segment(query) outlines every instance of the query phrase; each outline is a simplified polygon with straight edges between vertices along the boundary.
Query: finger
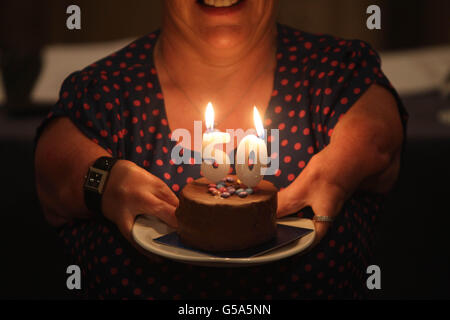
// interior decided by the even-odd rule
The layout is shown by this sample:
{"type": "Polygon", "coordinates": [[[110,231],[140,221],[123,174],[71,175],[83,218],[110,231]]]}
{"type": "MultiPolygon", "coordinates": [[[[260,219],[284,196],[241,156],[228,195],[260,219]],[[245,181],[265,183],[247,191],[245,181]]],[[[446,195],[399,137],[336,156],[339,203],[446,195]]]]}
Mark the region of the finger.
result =
{"type": "Polygon", "coordinates": [[[282,190],[278,194],[278,198],[277,217],[280,218],[287,215],[294,213],[308,206],[307,197],[306,193],[302,191],[302,188],[292,184],[290,186],[282,190]]]}
{"type": "Polygon", "coordinates": [[[147,194],[144,207],[142,209],[142,213],[146,214],[150,214],[158,218],[163,221],[170,226],[174,228],[178,227],[177,220],[175,214],[176,207],[160,199],[152,194],[147,194]]]}
{"type": "Polygon", "coordinates": [[[134,243],[134,241],[132,238],[132,230],[134,223],[135,216],[132,214],[128,212],[127,212],[122,215],[122,219],[118,220],[117,226],[122,235],[126,238],[129,242],[134,243]]]}
{"type": "Polygon", "coordinates": [[[123,218],[117,226],[119,230],[128,242],[138,251],[142,254],[146,255],[152,262],[162,262],[162,259],[155,255],[149,252],[144,249],[133,239],[132,235],[132,231],[136,218],[137,215],[134,215],[130,213],[123,214],[123,218]]]}
{"type": "Polygon", "coordinates": [[[160,199],[167,202],[173,206],[177,207],[179,202],[179,200],[177,197],[167,185],[163,181],[156,177],[154,177],[154,181],[152,185],[153,186],[152,191],[153,194],[160,199]]]}
{"type": "Polygon", "coordinates": [[[313,246],[314,245],[318,244],[325,236],[329,229],[331,225],[331,223],[327,222],[321,222],[315,221],[314,223],[316,235],[313,246]]]}
{"type": "Polygon", "coordinates": [[[154,193],[155,196],[164,201],[175,207],[177,207],[179,202],[179,200],[177,197],[170,189],[166,184],[163,184],[163,186],[157,187],[154,193]]]}

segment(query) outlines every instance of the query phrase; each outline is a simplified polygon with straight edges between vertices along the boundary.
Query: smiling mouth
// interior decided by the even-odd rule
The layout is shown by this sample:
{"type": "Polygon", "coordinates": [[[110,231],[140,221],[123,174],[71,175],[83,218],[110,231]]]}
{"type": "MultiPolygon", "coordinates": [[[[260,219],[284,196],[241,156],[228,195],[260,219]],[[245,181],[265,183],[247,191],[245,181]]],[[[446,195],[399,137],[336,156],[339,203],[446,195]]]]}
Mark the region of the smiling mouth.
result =
{"type": "Polygon", "coordinates": [[[203,6],[210,8],[227,8],[235,6],[245,0],[197,0],[197,4],[198,3],[203,6]]]}

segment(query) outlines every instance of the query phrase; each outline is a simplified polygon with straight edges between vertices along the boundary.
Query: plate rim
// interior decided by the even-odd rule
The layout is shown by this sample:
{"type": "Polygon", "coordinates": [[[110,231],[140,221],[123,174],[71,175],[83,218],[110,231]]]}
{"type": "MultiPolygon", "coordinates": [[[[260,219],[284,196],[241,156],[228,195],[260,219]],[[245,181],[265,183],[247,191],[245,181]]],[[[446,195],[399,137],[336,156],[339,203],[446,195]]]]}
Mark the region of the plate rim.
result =
{"type": "MultiPolygon", "coordinates": [[[[297,222],[304,221],[312,227],[303,227],[314,231],[302,238],[275,250],[267,253],[260,256],[244,258],[227,258],[211,256],[205,253],[197,252],[195,253],[205,256],[190,256],[187,252],[194,252],[188,249],[178,248],[176,249],[187,253],[182,255],[164,249],[162,248],[171,246],[158,243],[152,238],[149,246],[149,240],[145,241],[139,236],[141,228],[148,228],[142,224],[143,219],[144,221],[162,224],[165,223],[153,216],[145,215],[139,215],[136,219],[132,229],[132,236],[134,240],[140,247],[149,252],[168,259],[184,263],[221,266],[219,265],[254,265],[274,262],[295,255],[307,250],[314,241],[316,234],[313,221],[305,218],[293,217],[277,219],[277,223],[288,225],[293,222],[297,222]],[[294,249],[300,240],[307,238],[307,242],[300,248],[294,249]],[[274,255],[272,254],[277,251],[281,251],[274,255]],[[290,248],[284,250],[282,248],[290,248]]],[[[175,230],[167,226],[168,232],[160,235],[162,236],[175,230]]]]}

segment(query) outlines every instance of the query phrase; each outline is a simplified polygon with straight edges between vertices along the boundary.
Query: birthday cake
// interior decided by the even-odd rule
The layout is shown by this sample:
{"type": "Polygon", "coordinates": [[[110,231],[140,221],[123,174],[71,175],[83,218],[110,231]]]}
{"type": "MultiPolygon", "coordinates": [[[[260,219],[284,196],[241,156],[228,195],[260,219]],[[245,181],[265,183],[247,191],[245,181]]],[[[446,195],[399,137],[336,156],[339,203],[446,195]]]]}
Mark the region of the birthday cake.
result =
{"type": "Polygon", "coordinates": [[[236,178],[231,176],[216,184],[212,184],[205,178],[198,179],[186,185],[181,192],[179,205],[175,213],[178,220],[178,233],[182,242],[191,247],[206,251],[216,252],[225,251],[243,250],[271,240],[276,235],[277,188],[271,183],[263,180],[254,188],[247,188],[239,183],[236,178]]]}

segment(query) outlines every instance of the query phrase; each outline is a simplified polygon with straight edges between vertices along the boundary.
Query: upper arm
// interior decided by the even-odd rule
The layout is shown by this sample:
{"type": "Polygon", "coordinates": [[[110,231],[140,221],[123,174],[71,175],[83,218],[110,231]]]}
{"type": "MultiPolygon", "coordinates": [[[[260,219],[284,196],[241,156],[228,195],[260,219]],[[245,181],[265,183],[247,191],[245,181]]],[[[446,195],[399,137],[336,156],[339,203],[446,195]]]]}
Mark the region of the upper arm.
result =
{"type": "Polygon", "coordinates": [[[36,146],[35,155],[35,167],[36,189],[45,215],[48,221],[54,225],[59,225],[65,221],[72,211],[78,215],[89,214],[84,206],[84,198],[82,189],[84,178],[88,168],[97,158],[109,155],[104,149],[89,139],[66,117],[59,117],[51,121],[42,132],[36,146]]]}
{"type": "Polygon", "coordinates": [[[402,123],[397,102],[392,94],[386,89],[380,85],[374,84],[361,97],[345,114],[336,125],[331,140],[331,144],[335,140],[344,139],[355,134],[380,148],[382,152],[396,153],[401,147],[404,137],[402,123]]]}

